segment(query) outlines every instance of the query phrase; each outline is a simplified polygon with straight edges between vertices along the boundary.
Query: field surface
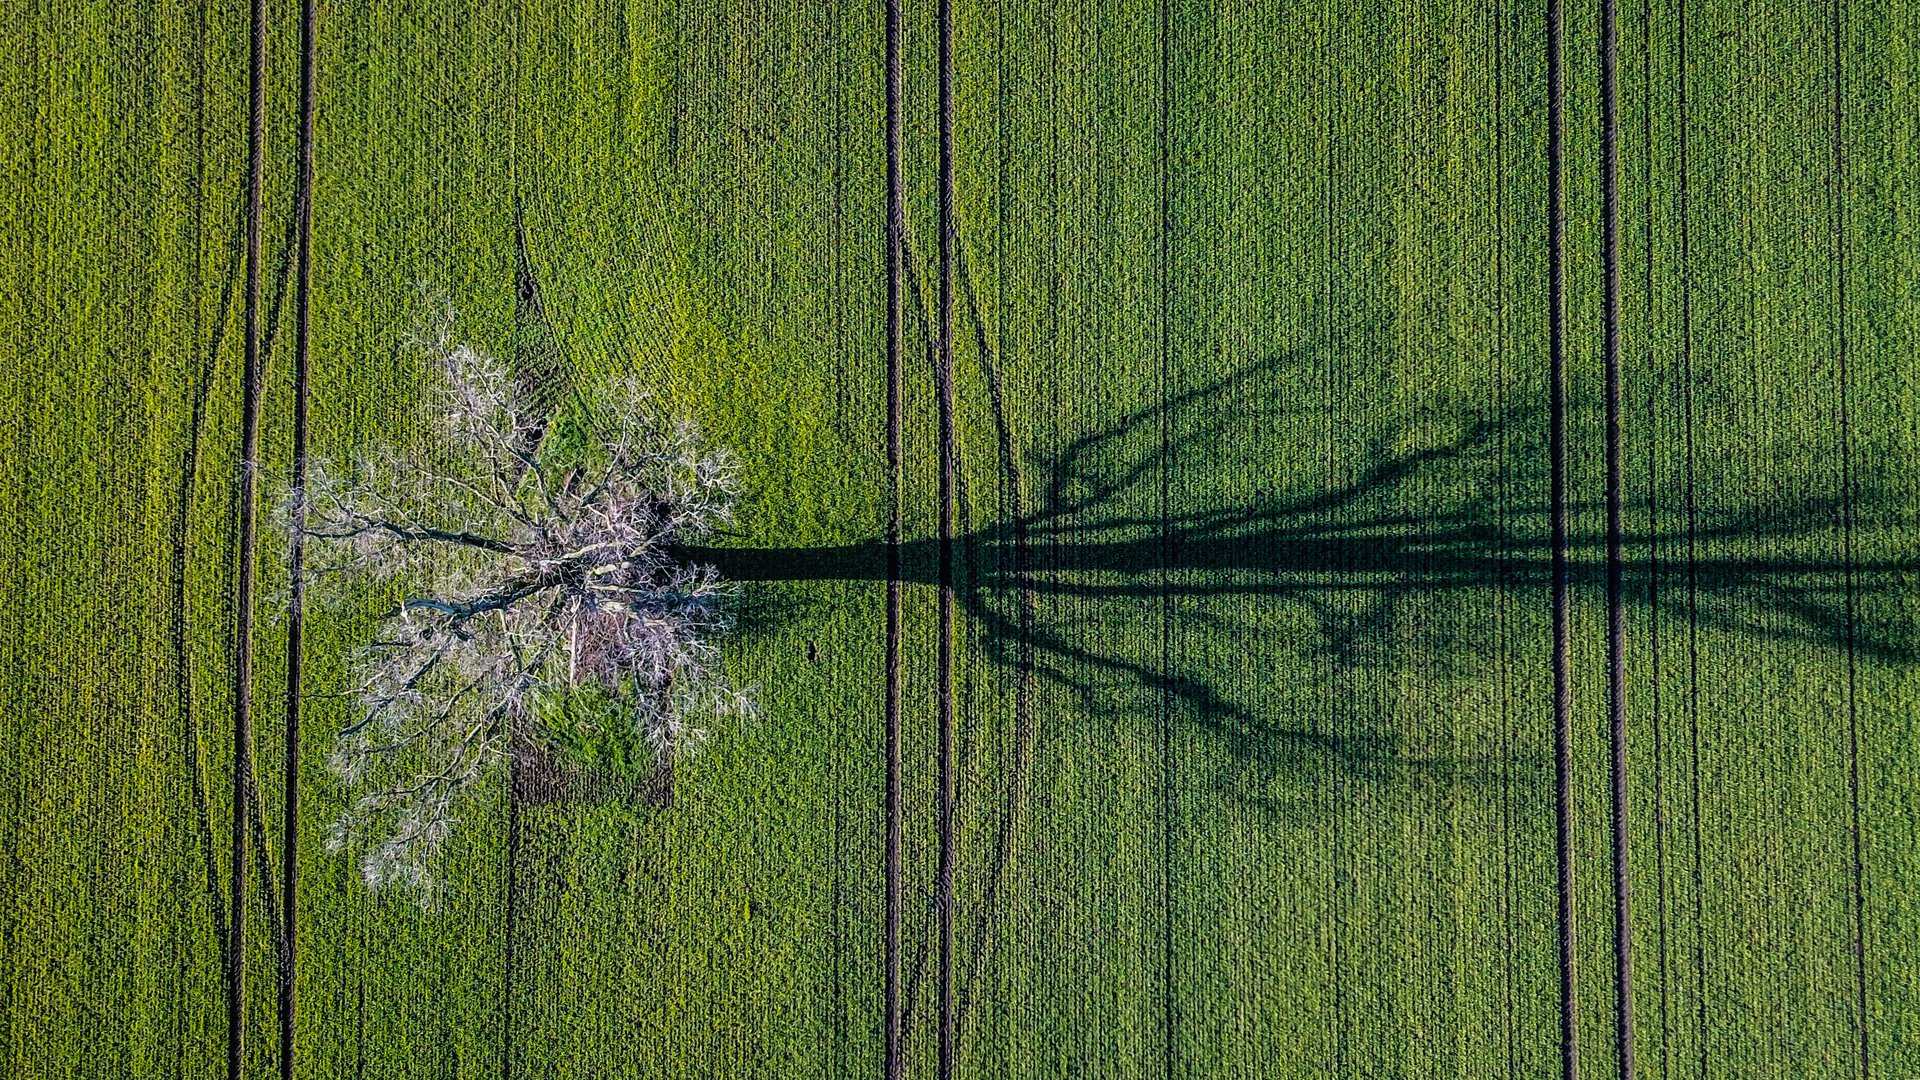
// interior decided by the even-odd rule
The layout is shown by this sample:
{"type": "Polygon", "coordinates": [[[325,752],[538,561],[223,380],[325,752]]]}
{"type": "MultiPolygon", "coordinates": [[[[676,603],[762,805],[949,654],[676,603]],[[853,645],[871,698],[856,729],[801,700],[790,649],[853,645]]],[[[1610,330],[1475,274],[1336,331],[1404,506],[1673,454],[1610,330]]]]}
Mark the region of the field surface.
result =
{"type": "MultiPolygon", "coordinates": [[[[676,769],[673,806],[531,796],[503,772],[463,815],[438,906],[368,889],[323,839],[345,798],[326,758],[377,603],[312,611],[307,628],[294,1073],[311,1077],[884,1076],[890,1026],[907,1076],[1559,1077],[1570,1031],[1586,1076],[1619,1075],[1623,987],[1639,1077],[1920,1077],[1920,15],[1890,4],[1620,0],[1609,82],[1600,7],[1493,4],[953,0],[946,63],[936,5],[901,1],[901,470],[889,466],[887,6],[784,3],[382,1],[323,5],[317,27],[312,276],[312,452],[328,461],[420,437],[421,331],[444,300],[464,342],[560,373],[579,393],[633,371],[745,459],[749,494],[718,563],[746,589],[728,661],[762,709],[676,769]],[[887,525],[901,497],[900,932],[887,935],[887,525]],[[1567,518],[1570,773],[1555,770],[1554,511],[1567,518]],[[1562,998],[1556,797],[1568,799],[1574,996],[1562,998]],[[1613,794],[1608,626],[1622,626],[1624,803],[1613,794]],[[1607,520],[1608,327],[1618,334],[1619,522],[1607,520]],[[1550,353],[1564,341],[1566,490],[1555,506],[1550,353]],[[1615,818],[1624,817],[1631,972],[1618,965],[1615,818]],[[1563,184],[1564,314],[1553,306],[1553,176],[1563,184]],[[950,544],[942,545],[941,429],[953,430],[950,544]],[[942,579],[952,579],[951,675],[941,673],[942,579]],[[951,155],[940,153],[941,70],[951,78],[951,155]]],[[[253,750],[261,799],[245,918],[245,1071],[276,1075],[287,551],[271,530],[250,554],[238,542],[250,11],[234,2],[7,0],[0,30],[0,1075],[24,1077],[216,1076],[226,1060],[237,565],[258,567],[253,750]]],[[[290,467],[299,9],[268,3],[263,243],[263,507],[290,467]]]]}

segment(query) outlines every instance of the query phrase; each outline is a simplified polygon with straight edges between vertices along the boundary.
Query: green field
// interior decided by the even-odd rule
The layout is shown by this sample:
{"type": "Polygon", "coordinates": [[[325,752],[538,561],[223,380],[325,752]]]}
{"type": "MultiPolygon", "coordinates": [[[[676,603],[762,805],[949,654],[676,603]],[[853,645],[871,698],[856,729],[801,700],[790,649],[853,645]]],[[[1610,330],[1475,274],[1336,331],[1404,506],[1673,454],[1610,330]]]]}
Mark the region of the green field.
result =
{"type": "MultiPolygon", "coordinates": [[[[963,1076],[1559,1077],[1561,1054],[1549,610],[1547,25],[1543,5],[956,1],[954,11],[957,418],[960,448],[954,1025],[963,1076]]],[[[677,767],[674,805],[513,805],[504,775],[464,816],[439,907],[368,889],[322,840],[344,797],[326,762],[350,659],[379,607],[327,608],[309,621],[296,1044],[299,1076],[860,1076],[882,1074],[887,270],[883,5],[407,1],[325,6],[318,43],[312,418],[319,457],[417,439],[423,354],[408,344],[437,296],[453,304],[460,338],[503,356],[555,355],[578,390],[636,371],[745,459],[743,625],[726,654],[762,712],[677,767]]],[[[1640,1077],[1920,1077],[1920,14],[1875,5],[1630,0],[1619,7],[1621,339],[1634,1034],[1640,1077]]],[[[217,1075],[227,1057],[223,946],[230,826],[248,56],[246,4],[10,2],[0,21],[0,1074],[15,1077],[217,1075]]],[[[1605,622],[1599,9],[1566,11],[1566,164],[1578,1029],[1583,1074],[1616,1075],[1605,622]]],[[[909,1076],[936,1076],[936,406],[930,333],[938,252],[935,5],[905,4],[905,167],[913,271],[906,325],[905,968],[909,1076]]],[[[267,486],[289,468],[298,5],[271,0],[266,198],[267,486]]],[[[255,732],[267,856],[278,861],[286,551],[261,544],[255,732]]],[[[247,913],[248,1075],[278,1074],[272,891],[256,876],[247,913]]]]}

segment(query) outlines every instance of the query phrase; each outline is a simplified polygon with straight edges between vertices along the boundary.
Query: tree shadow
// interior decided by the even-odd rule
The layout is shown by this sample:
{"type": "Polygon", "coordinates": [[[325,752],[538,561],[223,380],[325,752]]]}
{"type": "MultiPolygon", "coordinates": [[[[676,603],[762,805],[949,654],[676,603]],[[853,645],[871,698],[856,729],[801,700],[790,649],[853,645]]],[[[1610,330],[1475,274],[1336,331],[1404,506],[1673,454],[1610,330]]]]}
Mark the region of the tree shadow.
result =
{"type": "MultiPolygon", "coordinates": [[[[1246,447],[1281,425],[1327,424],[1317,409],[1289,403],[1285,388],[1328,377],[1333,349],[1314,346],[1263,358],[1016,461],[991,375],[1004,507],[1008,474],[1028,470],[1039,502],[957,537],[957,597],[991,663],[1052,682],[1096,714],[1122,700],[1164,700],[1169,713],[1218,742],[1232,760],[1271,779],[1328,764],[1361,782],[1386,783],[1436,769],[1467,789],[1493,783],[1495,760],[1415,751],[1403,734],[1360,714],[1323,727],[1294,726],[1246,702],[1202,666],[1106,648],[1096,624],[1112,610],[1143,620],[1141,605],[1167,604],[1174,641],[1202,638],[1265,655],[1285,651],[1334,679],[1410,670],[1427,679],[1468,678],[1497,660],[1496,597],[1544,623],[1551,562],[1545,417],[1534,407],[1455,415],[1424,407],[1417,420],[1383,423],[1331,456],[1324,470],[1262,468],[1246,447]],[[1282,642],[1271,638],[1275,626],[1294,628],[1282,642]]],[[[1736,511],[1663,506],[1653,534],[1643,512],[1623,538],[1625,599],[1638,626],[1653,617],[1892,664],[1912,663],[1917,649],[1897,628],[1861,617],[1867,598],[1899,589],[1920,570],[1920,558],[1847,558],[1841,542],[1842,497],[1772,493],[1736,511]]],[[[885,581],[888,549],[879,538],[836,547],[687,548],[684,554],[741,581],[885,581]]],[[[1577,589],[1603,580],[1607,544],[1598,505],[1574,504],[1567,556],[1577,589]]],[[[937,583],[939,540],[921,536],[903,545],[903,577],[914,585],[937,583]]],[[[1856,482],[1851,518],[1874,521],[1889,500],[1872,479],[1856,482]]]]}

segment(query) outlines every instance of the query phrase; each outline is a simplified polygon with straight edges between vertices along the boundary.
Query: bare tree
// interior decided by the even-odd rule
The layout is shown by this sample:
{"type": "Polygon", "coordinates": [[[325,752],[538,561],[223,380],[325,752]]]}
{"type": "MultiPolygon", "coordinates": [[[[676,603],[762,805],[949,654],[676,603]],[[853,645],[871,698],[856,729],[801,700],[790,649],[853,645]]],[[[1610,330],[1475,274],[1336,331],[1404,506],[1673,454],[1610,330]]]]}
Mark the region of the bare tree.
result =
{"type": "Polygon", "coordinates": [[[337,738],[330,763],[354,796],[328,837],[333,850],[362,850],[364,878],[372,888],[398,881],[431,895],[434,863],[455,823],[458,800],[507,761],[515,732],[538,722],[542,698],[591,682],[614,707],[609,722],[631,724],[652,748],[659,768],[701,744],[711,723],[751,712],[750,697],[726,678],[715,643],[730,627],[729,588],[713,568],[676,559],[676,548],[730,521],[739,472],[725,448],[707,447],[691,421],[663,418],[637,383],[623,382],[551,422],[531,408],[505,365],[475,349],[441,343],[435,348],[439,376],[429,396],[425,447],[362,458],[346,471],[315,467],[306,498],[315,585],[369,583],[402,597],[354,661],[356,711],[337,738]]]}

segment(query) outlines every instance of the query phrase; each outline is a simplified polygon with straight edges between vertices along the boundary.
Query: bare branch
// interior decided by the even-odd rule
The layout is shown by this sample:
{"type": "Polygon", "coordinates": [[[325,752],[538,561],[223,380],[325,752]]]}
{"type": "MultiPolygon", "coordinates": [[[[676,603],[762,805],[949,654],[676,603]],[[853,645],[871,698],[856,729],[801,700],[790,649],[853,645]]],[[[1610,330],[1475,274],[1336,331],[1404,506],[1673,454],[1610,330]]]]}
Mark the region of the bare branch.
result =
{"type": "Polygon", "coordinates": [[[386,614],[355,666],[359,718],[338,732],[331,763],[341,780],[359,793],[328,835],[333,848],[361,850],[363,875],[372,888],[399,881],[429,898],[436,882],[432,869],[454,824],[457,803],[507,759],[516,723],[538,719],[535,703],[583,682],[597,687],[661,762],[697,748],[713,725],[752,714],[751,695],[727,682],[714,641],[732,627],[725,605],[733,592],[711,567],[682,565],[671,557],[676,544],[729,523],[740,470],[730,452],[705,446],[695,425],[654,413],[646,390],[629,381],[615,386],[586,422],[590,446],[551,454],[527,434],[551,429],[525,413],[507,367],[476,349],[450,345],[443,330],[427,419],[438,440],[409,454],[386,451],[341,474],[316,465],[304,496],[316,580],[402,582],[406,597],[386,614]]]}

